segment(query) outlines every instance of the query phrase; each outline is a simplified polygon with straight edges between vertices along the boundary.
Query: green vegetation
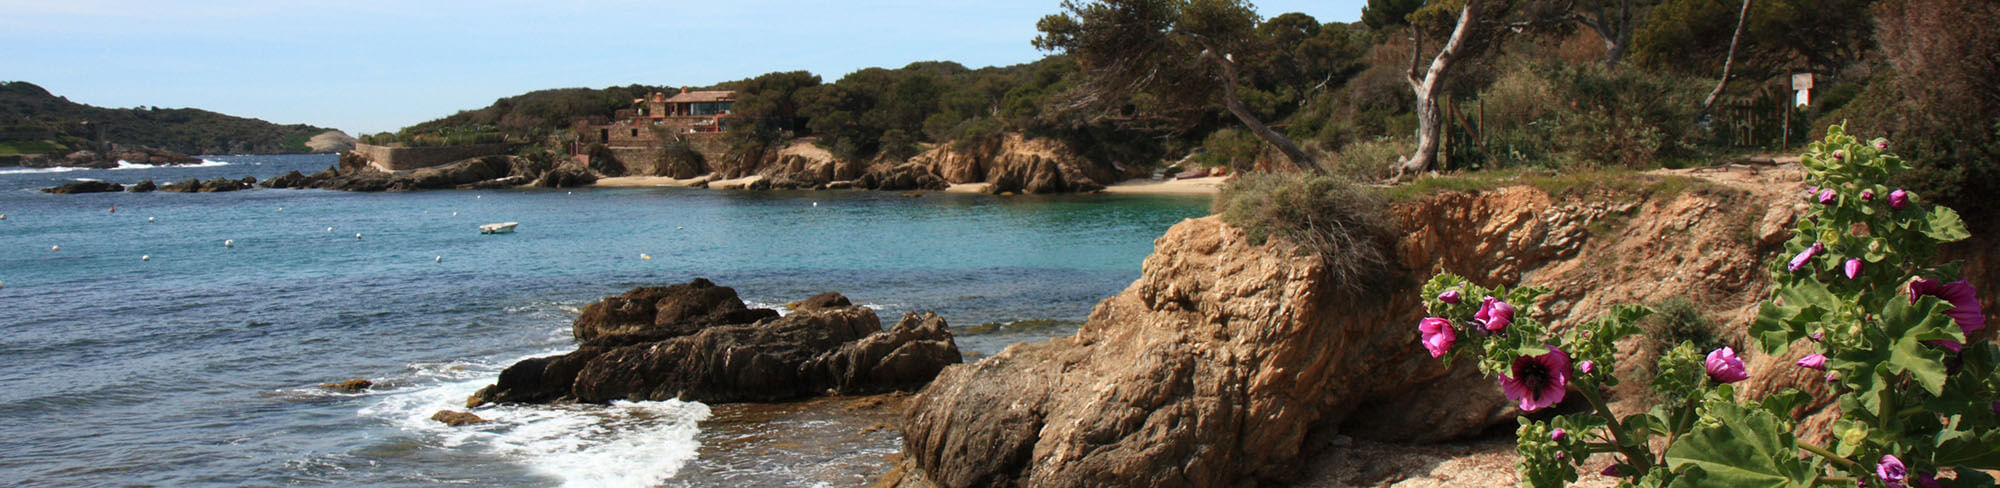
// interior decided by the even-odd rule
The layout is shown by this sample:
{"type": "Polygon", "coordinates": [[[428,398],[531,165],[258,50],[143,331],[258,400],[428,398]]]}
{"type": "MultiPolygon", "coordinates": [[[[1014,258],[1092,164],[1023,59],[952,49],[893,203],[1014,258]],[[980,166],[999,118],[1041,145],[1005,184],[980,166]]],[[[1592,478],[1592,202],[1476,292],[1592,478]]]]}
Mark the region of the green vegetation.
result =
{"type": "Polygon", "coordinates": [[[0,83],[0,155],[19,154],[42,154],[72,150],[97,148],[102,143],[158,148],[193,154],[234,153],[300,153],[309,151],[305,144],[311,137],[332,129],[302,125],[278,125],[256,119],[236,117],[195,109],[163,109],[156,107],[120,109],[103,108],[75,103],[28,82],[0,83]]]}
{"type": "Polygon", "coordinates": [[[1275,236],[1296,244],[1317,257],[1330,273],[1327,282],[1342,286],[1345,293],[1360,293],[1374,283],[1388,267],[1386,205],[1376,192],[1345,179],[1331,176],[1311,176],[1301,177],[1258,172],[1243,174],[1231,182],[1215,199],[1214,210],[1226,222],[1245,230],[1252,242],[1260,244],[1275,236]]]}

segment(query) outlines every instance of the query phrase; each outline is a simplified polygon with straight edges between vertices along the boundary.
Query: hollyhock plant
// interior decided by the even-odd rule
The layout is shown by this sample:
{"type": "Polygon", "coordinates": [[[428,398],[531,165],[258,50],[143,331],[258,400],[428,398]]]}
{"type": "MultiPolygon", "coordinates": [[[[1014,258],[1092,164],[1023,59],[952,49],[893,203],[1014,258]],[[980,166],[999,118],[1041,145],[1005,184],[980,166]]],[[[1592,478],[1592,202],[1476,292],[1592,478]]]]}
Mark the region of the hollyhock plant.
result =
{"type": "Polygon", "coordinates": [[[1976,290],[1969,282],[1962,280],[1940,285],[1939,280],[1929,279],[1913,280],[1909,285],[1909,302],[1915,304],[1923,296],[1934,296],[1954,305],[1951,309],[1945,312],[1947,316],[1951,317],[1964,333],[1969,333],[1982,329],[1985,322],[1976,290]]]}
{"type": "Polygon", "coordinates": [[[1437,317],[1429,317],[1421,320],[1419,326],[1422,337],[1422,344],[1434,358],[1440,357],[1449,352],[1456,339],[1456,334],[1450,320],[1437,317]]]}
{"type": "Polygon", "coordinates": [[[1552,431],[1551,436],[1551,440],[1559,442],[1566,438],[1567,434],[1565,430],[1560,428],[1557,428],[1552,431]]]}
{"type": "Polygon", "coordinates": [[[1449,290],[1437,296],[1438,300],[1444,303],[1455,305],[1461,303],[1462,299],[1462,294],[1457,290],[1449,290]]]}
{"type": "Polygon", "coordinates": [[[1707,355],[1704,365],[1708,377],[1716,382],[1726,384],[1746,380],[1749,376],[1743,362],[1730,347],[1723,347],[1713,351],[1707,355]]]}
{"type": "Polygon", "coordinates": [[[1904,463],[1894,455],[1884,455],[1876,465],[1876,476],[1889,486],[1900,486],[1907,478],[1907,472],[1904,463]]]}
{"type": "Polygon", "coordinates": [[[1572,373],[1571,358],[1559,349],[1549,345],[1546,353],[1533,356],[1519,355],[1512,364],[1511,375],[1500,377],[1499,381],[1505,394],[1510,401],[1516,402],[1522,411],[1530,412],[1551,406],[1561,401],[1565,395],[1572,373]]]}
{"type": "Polygon", "coordinates": [[[1815,353],[1801,358],[1795,364],[1800,367],[1811,369],[1825,371],[1825,366],[1826,358],[1823,354],[1815,353]]]}
{"type": "Polygon", "coordinates": [[[1514,319],[1515,309],[1512,305],[1487,295],[1483,300],[1481,307],[1474,316],[1474,320],[1480,324],[1486,331],[1499,331],[1505,329],[1514,319]]]}
{"type": "Polygon", "coordinates": [[[1831,189],[1822,189],[1817,197],[1818,203],[1825,205],[1833,205],[1837,200],[1835,191],[1831,189]]]}
{"type": "Polygon", "coordinates": [[[1902,189],[1892,190],[1889,196],[1890,207],[1894,210],[1901,210],[1906,207],[1909,201],[1909,193],[1902,189]]]}
{"type": "Polygon", "coordinates": [[[1797,255],[1788,262],[1788,271],[1797,271],[1805,267],[1810,260],[1825,251],[1825,247],[1822,243],[1816,242],[1797,255]]]}

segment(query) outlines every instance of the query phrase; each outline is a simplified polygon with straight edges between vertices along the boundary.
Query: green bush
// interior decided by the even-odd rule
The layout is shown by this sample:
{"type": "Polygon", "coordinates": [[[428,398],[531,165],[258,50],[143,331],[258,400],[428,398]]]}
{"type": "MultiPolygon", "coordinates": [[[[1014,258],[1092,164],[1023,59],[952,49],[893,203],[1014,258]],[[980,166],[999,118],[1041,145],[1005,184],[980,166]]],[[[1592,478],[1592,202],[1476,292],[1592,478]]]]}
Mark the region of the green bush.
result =
{"type": "Polygon", "coordinates": [[[1356,180],[1380,180],[1389,177],[1388,167],[1400,157],[1406,156],[1414,150],[1414,142],[1407,138],[1399,138],[1383,136],[1355,142],[1343,146],[1330,157],[1322,162],[1330,174],[1356,180]]]}
{"type": "Polygon", "coordinates": [[[1253,242],[1260,244],[1274,236],[1295,244],[1317,257],[1334,278],[1330,282],[1339,292],[1355,294],[1372,287],[1387,269],[1387,225],[1384,220],[1386,206],[1381,197],[1343,177],[1251,172],[1239,175],[1218,194],[1213,209],[1225,222],[1245,230],[1253,242]]]}
{"type": "MultiPolygon", "coordinates": [[[[1481,93],[1487,137],[1478,157],[1493,167],[1536,166],[1559,168],[1584,168],[1602,166],[1645,168],[1658,165],[1662,159],[1688,156],[1699,139],[1695,113],[1703,94],[1698,80],[1674,75],[1650,73],[1634,69],[1608,69],[1600,65],[1524,64],[1502,75],[1481,93]]],[[[1471,103],[1460,107],[1470,112],[1479,108],[1471,103]]]]}

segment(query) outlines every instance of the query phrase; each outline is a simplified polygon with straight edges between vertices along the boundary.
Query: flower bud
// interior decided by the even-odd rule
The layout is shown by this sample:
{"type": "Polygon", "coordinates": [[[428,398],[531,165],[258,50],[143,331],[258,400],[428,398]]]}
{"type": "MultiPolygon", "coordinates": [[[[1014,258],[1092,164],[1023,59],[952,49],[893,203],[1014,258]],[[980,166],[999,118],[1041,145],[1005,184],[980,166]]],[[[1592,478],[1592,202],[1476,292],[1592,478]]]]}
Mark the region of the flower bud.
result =
{"type": "Polygon", "coordinates": [[[1844,271],[1847,278],[1851,280],[1857,278],[1861,273],[1863,269],[1863,261],[1857,258],[1851,258],[1844,263],[1844,271]]]}
{"type": "Polygon", "coordinates": [[[1461,303],[1462,299],[1462,294],[1456,289],[1444,292],[1437,297],[1443,303],[1455,305],[1461,303]]]}
{"type": "Polygon", "coordinates": [[[1815,353],[1806,356],[1798,360],[1795,364],[1800,367],[1817,370],[1825,370],[1825,366],[1826,358],[1823,354],[1815,353]]]}
{"type": "Polygon", "coordinates": [[[1909,193],[1902,189],[1898,189],[1891,192],[1889,196],[1890,207],[1894,210],[1901,210],[1908,204],[1909,198],[1909,193]]]}
{"type": "Polygon", "coordinates": [[[1866,202],[1870,202],[1875,196],[1875,192],[1871,189],[1865,189],[1860,193],[1860,197],[1862,201],[1866,202]]]}
{"type": "Polygon", "coordinates": [[[1833,205],[1837,200],[1835,191],[1831,189],[1824,189],[1818,194],[1817,199],[1818,203],[1825,205],[1833,205]]]}

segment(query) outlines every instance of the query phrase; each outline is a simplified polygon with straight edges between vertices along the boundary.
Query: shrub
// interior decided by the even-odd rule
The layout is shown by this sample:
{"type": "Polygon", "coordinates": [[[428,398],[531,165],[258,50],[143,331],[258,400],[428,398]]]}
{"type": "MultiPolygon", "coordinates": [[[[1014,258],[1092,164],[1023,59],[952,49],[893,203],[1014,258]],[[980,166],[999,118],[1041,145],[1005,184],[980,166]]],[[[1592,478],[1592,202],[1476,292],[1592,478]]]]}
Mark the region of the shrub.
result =
{"type": "Polygon", "coordinates": [[[1385,272],[1388,263],[1385,241],[1388,235],[1383,216],[1387,208],[1380,197],[1370,190],[1341,177],[1252,172],[1239,175],[1216,198],[1213,209],[1224,221],[1244,230],[1253,242],[1260,244],[1274,236],[1295,244],[1317,257],[1334,278],[1330,282],[1342,293],[1357,293],[1363,291],[1385,272]]]}
{"type": "Polygon", "coordinates": [[[1407,138],[1396,138],[1384,136],[1355,142],[1343,146],[1323,162],[1331,175],[1359,181],[1379,180],[1389,178],[1389,165],[1414,150],[1414,143],[1407,138]]]}

